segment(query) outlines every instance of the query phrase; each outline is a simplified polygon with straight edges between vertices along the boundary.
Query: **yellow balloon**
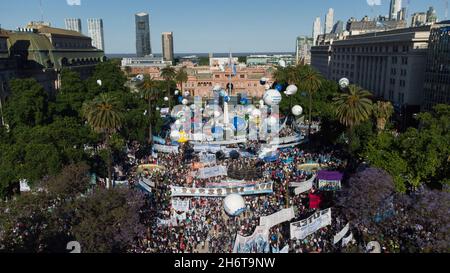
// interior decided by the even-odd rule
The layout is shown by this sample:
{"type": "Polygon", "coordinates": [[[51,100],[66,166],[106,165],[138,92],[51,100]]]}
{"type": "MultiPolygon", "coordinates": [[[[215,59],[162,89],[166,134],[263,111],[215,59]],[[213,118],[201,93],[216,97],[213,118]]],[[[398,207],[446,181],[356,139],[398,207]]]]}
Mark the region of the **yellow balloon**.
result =
{"type": "Polygon", "coordinates": [[[178,141],[180,143],[185,143],[189,141],[187,140],[189,140],[187,135],[184,131],[180,131],[180,137],[178,141]]]}

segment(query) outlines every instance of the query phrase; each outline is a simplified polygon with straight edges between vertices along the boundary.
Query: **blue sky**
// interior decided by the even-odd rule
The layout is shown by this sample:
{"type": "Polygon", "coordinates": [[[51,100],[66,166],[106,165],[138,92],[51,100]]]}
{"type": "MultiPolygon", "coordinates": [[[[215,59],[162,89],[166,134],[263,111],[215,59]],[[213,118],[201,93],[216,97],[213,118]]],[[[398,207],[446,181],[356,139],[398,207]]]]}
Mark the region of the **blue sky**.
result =
{"type": "MultiPolygon", "coordinates": [[[[87,32],[87,18],[103,18],[105,27],[106,53],[135,53],[134,14],[143,11],[150,12],[152,47],[155,54],[161,52],[161,32],[173,30],[175,53],[190,53],[227,52],[231,50],[235,52],[293,52],[295,45],[295,37],[299,35],[311,35],[312,24],[315,17],[320,16],[323,24],[324,17],[329,7],[335,8],[335,20],[346,20],[351,17],[361,18],[365,15],[379,14],[388,15],[389,0],[381,0],[382,5],[375,7],[374,14],[365,0],[202,0],[81,0],[81,6],[69,6],[65,0],[42,0],[44,12],[44,20],[51,22],[52,26],[64,28],[64,18],[73,17],[82,19],[84,33],[87,32]]],[[[0,5],[0,23],[2,28],[15,29],[32,20],[40,20],[41,14],[38,0],[1,0],[0,5]]],[[[444,18],[444,0],[410,0],[410,14],[417,11],[426,11],[430,4],[436,8],[439,18],[444,18]]]]}

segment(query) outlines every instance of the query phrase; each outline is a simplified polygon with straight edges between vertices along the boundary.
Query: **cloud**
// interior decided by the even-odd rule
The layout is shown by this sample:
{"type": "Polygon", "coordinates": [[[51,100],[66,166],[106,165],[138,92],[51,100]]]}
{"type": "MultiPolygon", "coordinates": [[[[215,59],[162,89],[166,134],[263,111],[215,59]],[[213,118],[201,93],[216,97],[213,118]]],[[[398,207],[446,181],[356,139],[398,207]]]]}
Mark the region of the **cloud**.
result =
{"type": "Polygon", "coordinates": [[[68,5],[73,6],[80,6],[81,4],[81,0],[66,0],[68,5]]]}
{"type": "Polygon", "coordinates": [[[368,5],[371,6],[377,6],[381,5],[381,0],[366,0],[368,5]]]}

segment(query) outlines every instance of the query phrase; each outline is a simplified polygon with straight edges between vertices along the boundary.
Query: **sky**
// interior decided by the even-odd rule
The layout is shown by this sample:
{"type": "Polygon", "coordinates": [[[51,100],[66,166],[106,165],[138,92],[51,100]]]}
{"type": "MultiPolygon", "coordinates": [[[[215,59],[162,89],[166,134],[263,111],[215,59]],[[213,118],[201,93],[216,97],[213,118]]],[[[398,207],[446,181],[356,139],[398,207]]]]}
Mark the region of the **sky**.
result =
{"type": "MultiPolygon", "coordinates": [[[[329,7],[335,9],[335,20],[342,20],[346,22],[348,18],[353,17],[360,19],[365,15],[373,16],[378,14],[387,15],[389,8],[389,0],[381,0],[381,5],[371,8],[366,0],[200,0],[14,0],[10,1],[2,0],[0,4],[0,24],[2,28],[15,30],[18,26],[23,27],[30,21],[41,20],[40,1],[42,1],[43,18],[54,27],[64,28],[64,18],[82,18],[83,33],[87,34],[87,18],[102,18],[104,22],[104,29],[106,53],[135,53],[135,37],[134,14],[140,12],[150,12],[151,36],[153,53],[161,53],[161,32],[174,31],[174,53],[195,53],[252,52],[295,52],[295,38],[300,35],[311,35],[314,17],[321,17],[322,25],[329,7]]],[[[434,6],[438,12],[438,18],[444,18],[445,0],[404,0],[405,3],[410,2],[410,13],[427,10],[429,6],[434,6]]]]}

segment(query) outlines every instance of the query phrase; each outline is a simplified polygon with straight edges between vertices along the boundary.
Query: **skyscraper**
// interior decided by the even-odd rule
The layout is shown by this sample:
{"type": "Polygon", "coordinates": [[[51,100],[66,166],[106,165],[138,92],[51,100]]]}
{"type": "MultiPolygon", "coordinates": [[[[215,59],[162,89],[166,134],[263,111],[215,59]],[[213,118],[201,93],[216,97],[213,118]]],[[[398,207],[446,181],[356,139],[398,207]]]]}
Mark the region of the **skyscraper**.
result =
{"type": "Polygon", "coordinates": [[[338,35],[343,33],[344,31],[344,25],[343,21],[339,20],[335,23],[331,32],[333,34],[338,34],[338,35]]]}
{"type": "Polygon", "coordinates": [[[334,10],[331,8],[330,8],[327,13],[325,19],[325,34],[331,33],[334,23],[334,10]]]}
{"type": "Polygon", "coordinates": [[[389,19],[392,20],[396,20],[399,12],[401,11],[402,7],[402,0],[391,0],[390,4],[390,8],[389,19]]]}
{"type": "Polygon", "coordinates": [[[152,53],[151,43],[150,36],[150,27],[149,14],[147,13],[143,13],[143,12],[135,15],[136,27],[136,53],[138,57],[142,57],[153,54],[152,53]]]}
{"type": "Polygon", "coordinates": [[[314,22],[313,26],[313,30],[312,34],[313,38],[313,45],[316,45],[317,39],[318,37],[321,33],[321,22],[320,17],[317,17],[314,22]]]}
{"type": "Polygon", "coordinates": [[[65,28],[68,30],[76,31],[80,33],[82,33],[82,26],[81,19],[75,18],[66,18],[65,21],[65,28]]]}
{"type": "Polygon", "coordinates": [[[103,19],[88,19],[88,35],[91,37],[92,41],[92,45],[96,48],[105,51],[104,42],[103,19]]]}
{"type": "Polygon", "coordinates": [[[174,55],[173,36],[173,32],[163,32],[162,35],[162,47],[163,59],[166,61],[173,61],[174,59],[174,55]]]}
{"type": "Polygon", "coordinates": [[[429,7],[429,8],[427,12],[427,20],[426,18],[427,23],[433,23],[437,22],[437,16],[436,11],[433,6],[429,7]]]}

